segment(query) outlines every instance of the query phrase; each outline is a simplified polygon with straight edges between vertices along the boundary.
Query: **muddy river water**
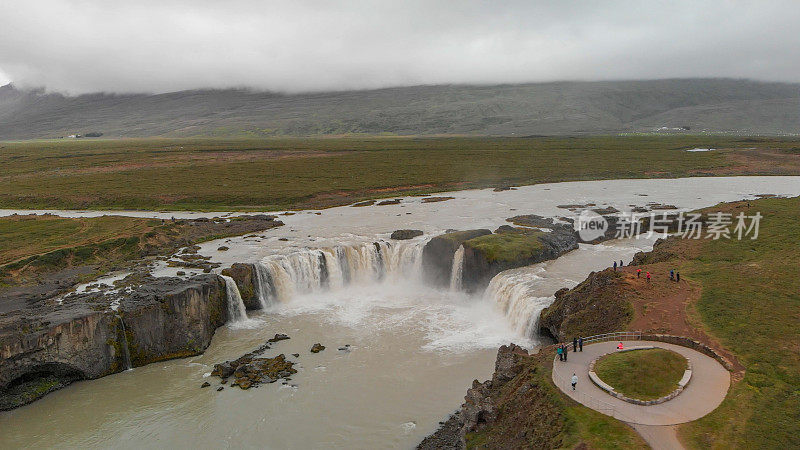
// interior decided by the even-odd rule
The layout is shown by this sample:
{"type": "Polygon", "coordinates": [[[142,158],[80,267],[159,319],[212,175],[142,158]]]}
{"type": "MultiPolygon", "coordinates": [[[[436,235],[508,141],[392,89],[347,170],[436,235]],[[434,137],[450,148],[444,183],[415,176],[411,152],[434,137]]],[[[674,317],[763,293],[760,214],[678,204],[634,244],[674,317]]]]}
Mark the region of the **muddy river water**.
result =
{"type": "MultiPolygon", "coordinates": [[[[534,349],[540,342],[535,333],[535,319],[557,289],[576,285],[591,271],[606,268],[615,260],[629,262],[636,251],[651,249],[656,237],[610,241],[599,245],[586,245],[555,260],[499,274],[484,293],[469,296],[456,290],[430,288],[420,281],[419,248],[432,236],[447,229],[496,228],[509,216],[531,213],[555,217],[575,214],[557,205],[594,203],[623,209],[656,201],[688,209],[764,194],[800,195],[800,177],[738,177],[649,180],[622,180],[545,184],[508,191],[474,190],[441,194],[456,198],[438,203],[422,203],[420,198],[405,198],[399,205],[334,208],[282,216],[285,226],[252,236],[203,243],[201,252],[222,263],[257,262],[276,264],[307,252],[339,245],[357,246],[385,238],[397,228],[417,228],[427,234],[404,244],[392,268],[377,278],[355,264],[347,269],[354,282],[320,290],[299,266],[287,276],[285,293],[263,311],[249,312],[247,320],[220,327],[206,353],[196,357],[157,363],[96,380],[78,382],[25,407],[0,414],[0,448],[30,447],[159,448],[412,448],[460,404],[472,380],[490,378],[498,345],[513,342],[534,349]],[[214,363],[237,357],[261,344],[275,333],[287,333],[292,339],[277,343],[266,355],[299,353],[297,372],[286,385],[279,382],[244,391],[228,387],[218,392],[219,379],[208,376],[214,363]],[[308,351],[318,341],[328,348],[315,355],[308,351]],[[211,388],[199,388],[204,381],[210,381],[211,388]],[[349,343],[349,351],[337,349],[349,343]],[[223,243],[229,250],[217,251],[223,243]]],[[[155,217],[214,216],[220,213],[136,213],[155,217]]],[[[97,215],[93,212],[61,211],[62,216],[97,215]]],[[[155,267],[156,274],[174,274],[175,268],[155,267]]]]}

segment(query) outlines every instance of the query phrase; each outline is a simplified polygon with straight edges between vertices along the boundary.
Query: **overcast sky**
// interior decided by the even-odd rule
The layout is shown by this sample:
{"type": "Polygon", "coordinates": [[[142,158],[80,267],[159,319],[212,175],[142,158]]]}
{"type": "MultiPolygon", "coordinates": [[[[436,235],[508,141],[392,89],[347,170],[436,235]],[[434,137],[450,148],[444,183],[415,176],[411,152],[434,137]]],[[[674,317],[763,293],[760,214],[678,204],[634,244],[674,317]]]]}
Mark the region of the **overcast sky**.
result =
{"type": "Polygon", "coordinates": [[[730,77],[800,82],[800,1],[680,1],[580,1],[576,0],[526,1],[437,1],[431,0],[353,1],[163,0],[111,1],[4,0],[0,17],[0,84],[11,80],[19,87],[39,87],[73,94],[91,92],[162,92],[198,88],[246,87],[287,92],[352,89],[440,83],[507,83],[560,80],[635,79],[677,77],[730,77]]]}

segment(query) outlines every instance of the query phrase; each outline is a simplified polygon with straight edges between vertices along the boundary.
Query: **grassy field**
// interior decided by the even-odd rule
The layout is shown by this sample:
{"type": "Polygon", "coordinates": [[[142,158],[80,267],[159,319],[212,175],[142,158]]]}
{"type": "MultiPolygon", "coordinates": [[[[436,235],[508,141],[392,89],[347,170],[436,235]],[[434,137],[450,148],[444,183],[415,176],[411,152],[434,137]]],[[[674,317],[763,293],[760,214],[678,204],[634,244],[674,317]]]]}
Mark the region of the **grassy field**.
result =
{"type": "Polygon", "coordinates": [[[617,391],[629,397],[644,400],[651,400],[660,398],[670,393],[676,389],[687,367],[687,362],[685,358],[674,352],[662,349],[647,349],[617,353],[613,353],[605,356],[598,360],[595,366],[596,373],[602,380],[612,386],[617,391]]]}
{"type": "Polygon", "coordinates": [[[17,215],[0,218],[0,301],[3,295],[2,288],[41,281],[42,275],[60,270],[82,266],[92,266],[92,270],[85,275],[91,278],[114,267],[133,262],[143,257],[169,254],[184,246],[212,239],[264,230],[281,224],[272,221],[241,218],[227,222],[202,221],[196,222],[185,220],[172,221],[116,216],[108,216],[89,218],[64,218],[47,215],[17,215]]]}
{"type": "Polygon", "coordinates": [[[743,380],[734,385],[722,405],[710,415],[683,427],[682,434],[686,441],[698,448],[800,448],[800,264],[800,198],[776,199],[755,201],[747,213],[761,212],[763,216],[758,240],[703,240],[699,258],[683,263],[683,274],[702,285],[702,294],[694,308],[695,318],[739,358],[746,370],[743,380]]]}
{"type": "Polygon", "coordinates": [[[126,217],[107,216],[95,218],[81,218],[75,219],[50,216],[13,216],[0,219],[0,234],[3,238],[0,242],[0,266],[31,256],[45,253],[64,248],[95,244],[123,237],[142,235],[161,223],[157,220],[126,217]]]}
{"type": "Polygon", "coordinates": [[[0,142],[0,164],[5,168],[0,178],[0,207],[25,208],[208,210],[272,210],[328,207],[370,198],[499,185],[597,179],[741,174],[800,174],[800,159],[795,152],[800,146],[799,140],[772,138],[743,138],[700,136],[600,137],[567,138],[334,138],[238,140],[204,139],[76,140],[0,142]],[[713,152],[686,152],[680,150],[708,146],[720,149],[713,152]]]}

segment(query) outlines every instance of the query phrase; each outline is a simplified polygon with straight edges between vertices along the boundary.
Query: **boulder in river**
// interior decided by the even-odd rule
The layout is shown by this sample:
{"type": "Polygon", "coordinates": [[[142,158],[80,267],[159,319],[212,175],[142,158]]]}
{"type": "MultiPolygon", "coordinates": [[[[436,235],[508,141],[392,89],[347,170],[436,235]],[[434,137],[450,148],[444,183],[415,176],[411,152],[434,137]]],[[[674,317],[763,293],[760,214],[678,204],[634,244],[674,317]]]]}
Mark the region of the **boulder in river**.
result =
{"type": "Polygon", "coordinates": [[[324,350],[325,350],[326,347],[319,343],[316,343],[311,347],[310,352],[313,353],[318,353],[324,350]]]}
{"type": "Polygon", "coordinates": [[[392,233],[390,237],[394,240],[406,240],[414,238],[423,235],[423,231],[419,230],[411,229],[400,229],[402,230],[397,230],[392,233]]]}

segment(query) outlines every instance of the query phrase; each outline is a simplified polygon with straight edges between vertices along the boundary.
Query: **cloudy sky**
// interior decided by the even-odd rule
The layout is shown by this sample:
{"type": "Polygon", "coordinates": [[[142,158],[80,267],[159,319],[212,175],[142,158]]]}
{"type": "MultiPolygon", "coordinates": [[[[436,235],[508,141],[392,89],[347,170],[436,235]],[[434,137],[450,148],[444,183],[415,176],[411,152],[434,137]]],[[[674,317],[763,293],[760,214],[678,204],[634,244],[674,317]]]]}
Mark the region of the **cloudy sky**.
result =
{"type": "Polygon", "coordinates": [[[391,86],[450,83],[507,83],[564,80],[636,79],[676,77],[730,77],[800,82],[800,1],[691,0],[645,1],[582,1],[576,0],[528,1],[413,0],[393,1],[125,0],[4,0],[0,17],[0,84],[10,81],[21,87],[39,87],[72,94],[91,92],[163,92],[196,88],[245,87],[286,92],[373,88],[391,86]]]}

